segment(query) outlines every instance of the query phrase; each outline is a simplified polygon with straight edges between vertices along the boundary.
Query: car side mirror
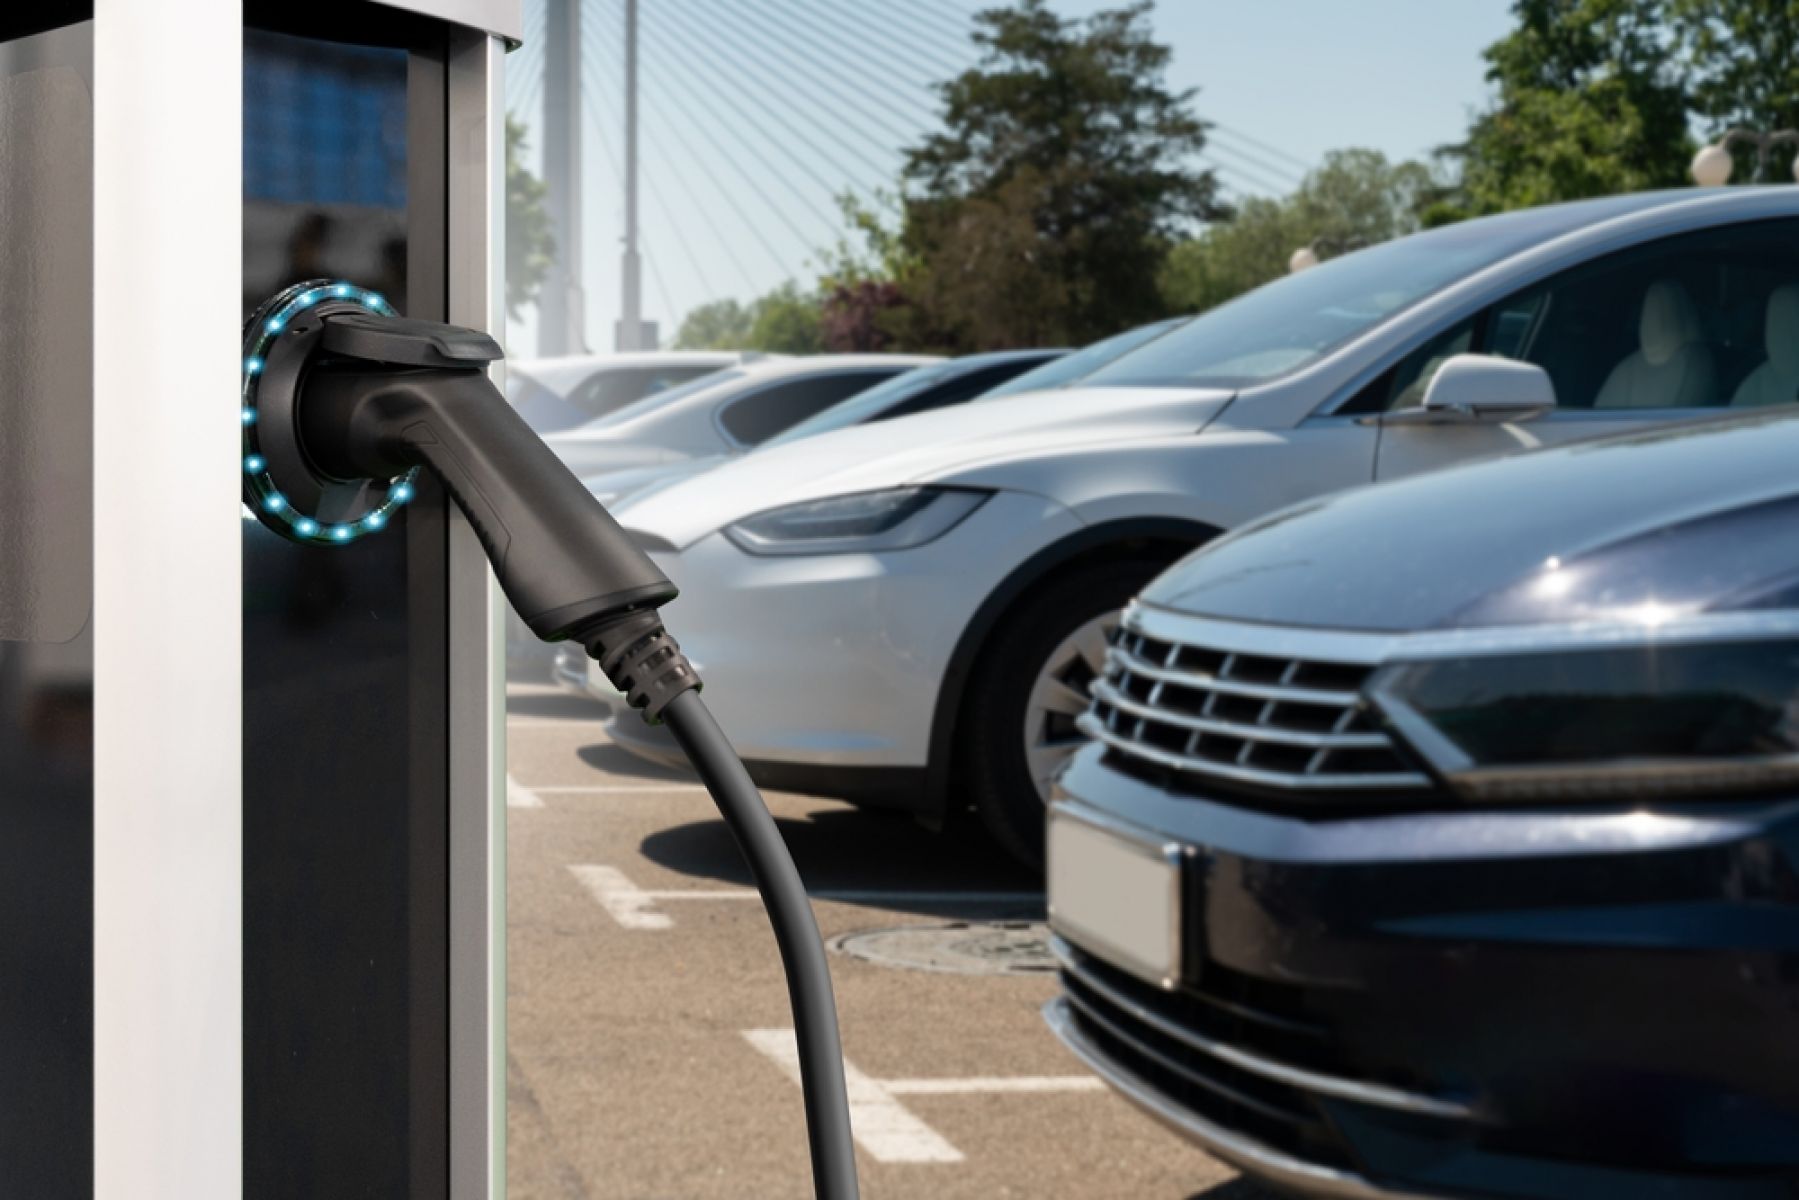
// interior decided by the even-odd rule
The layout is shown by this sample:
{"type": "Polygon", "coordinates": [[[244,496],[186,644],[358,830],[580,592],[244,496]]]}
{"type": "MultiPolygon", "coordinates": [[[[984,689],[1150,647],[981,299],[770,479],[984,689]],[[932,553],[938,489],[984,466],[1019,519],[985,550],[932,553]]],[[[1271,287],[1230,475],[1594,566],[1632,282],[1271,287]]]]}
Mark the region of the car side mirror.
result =
{"type": "Polygon", "coordinates": [[[1471,353],[1454,355],[1443,363],[1427,387],[1420,410],[1426,419],[1444,420],[1510,421],[1533,417],[1554,409],[1557,403],[1554,387],[1549,375],[1538,365],[1492,356],[1471,353]]]}

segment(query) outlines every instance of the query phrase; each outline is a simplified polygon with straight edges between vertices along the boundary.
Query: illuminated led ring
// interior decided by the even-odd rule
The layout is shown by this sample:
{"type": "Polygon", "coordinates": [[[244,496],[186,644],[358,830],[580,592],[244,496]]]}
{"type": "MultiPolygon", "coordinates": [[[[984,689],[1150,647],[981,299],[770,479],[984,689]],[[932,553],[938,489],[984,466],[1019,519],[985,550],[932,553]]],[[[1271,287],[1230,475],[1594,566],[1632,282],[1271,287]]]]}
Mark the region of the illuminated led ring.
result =
{"type": "Polygon", "coordinates": [[[247,329],[241,400],[242,448],[241,466],[246,479],[247,503],[255,506],[263,520],[280,522],[280,532],[294,540],[318,545],[344,545],[384,527],[398,508],[414,497],[417,466],[389,481],[384,501],[352,522],[327,524],[299,511],[274,483],[257,441],[257,389],[267,348],[297,315],[325,301],[348,301],[379,315],[396,315],[394,309],[378,294],[345,282],[297,284],[276,297],[256,319],[262,321],[251,342],[247,329]]]}

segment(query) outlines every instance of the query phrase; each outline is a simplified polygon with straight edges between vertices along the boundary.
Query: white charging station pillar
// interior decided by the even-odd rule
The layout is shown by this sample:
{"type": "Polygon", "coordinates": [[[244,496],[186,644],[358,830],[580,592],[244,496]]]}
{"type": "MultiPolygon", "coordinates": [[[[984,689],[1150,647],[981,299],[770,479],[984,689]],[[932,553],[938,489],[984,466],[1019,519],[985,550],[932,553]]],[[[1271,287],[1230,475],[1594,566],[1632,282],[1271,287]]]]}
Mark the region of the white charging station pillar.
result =
{"type": "Polygon", "coordinates": [[[484,1200],[504,1193],[504,839],[500,600],[470,529],[432,484],[380,535],[340,549],[296,545],[245,517],[237,420],[243,318],[262,298],[297,280],[329,275],[383,291],[404,313],[499,331],[503,320],[503,51],[520,33],[520,1],[45,0],[0,10],[0,1080],[0,1195],[46,1200],[195,1200],[369,1195],[484,1200]]]}

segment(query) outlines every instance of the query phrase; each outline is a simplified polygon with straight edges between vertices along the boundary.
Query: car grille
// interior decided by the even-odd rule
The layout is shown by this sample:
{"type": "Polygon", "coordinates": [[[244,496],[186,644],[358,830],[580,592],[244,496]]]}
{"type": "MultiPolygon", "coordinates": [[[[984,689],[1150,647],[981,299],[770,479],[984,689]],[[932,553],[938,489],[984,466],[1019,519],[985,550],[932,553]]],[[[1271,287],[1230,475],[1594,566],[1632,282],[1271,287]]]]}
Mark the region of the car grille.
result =
{"type": "Polygon", "coordinates": [[[1155,1092],[1162,1102],[1302,1162],[1338,1169],[1354,1168],[1352,1149],[1334,1127],[1320,1101],[1346,1100],[1422,1121],[1439,1130],[1465,1127],[1473,1112],[1464,1102],[1354,1078],[1336,1062],[1328,1029],[1302,1012],[1300,989],[1250,981],[1207,963],[1207,982],[1169,992],[1138,981],[1058,938],[1053,940],[1068,1018],[1079,1037],[1105,1060],[1155,1092]],[[1242,986],[1245,982],[1283,994],[1262,994],[1242,986]]]}
{"type": "Polygon", "coordinates": [[[1080,728],[1125,760],[1169,770],[1179,782],[1221,784],[1299,796],[1406,792],[1430,789],[1432,781],[1402,758],[1389,736],[1369,719],[1360,690],[1375,667],[1370,663],[1298,658],[1159,639],[1134,627],[1132,610],[1109,652],[1106,672],[1091,686],[1095,704],[1079,721],[1080,728]]]}

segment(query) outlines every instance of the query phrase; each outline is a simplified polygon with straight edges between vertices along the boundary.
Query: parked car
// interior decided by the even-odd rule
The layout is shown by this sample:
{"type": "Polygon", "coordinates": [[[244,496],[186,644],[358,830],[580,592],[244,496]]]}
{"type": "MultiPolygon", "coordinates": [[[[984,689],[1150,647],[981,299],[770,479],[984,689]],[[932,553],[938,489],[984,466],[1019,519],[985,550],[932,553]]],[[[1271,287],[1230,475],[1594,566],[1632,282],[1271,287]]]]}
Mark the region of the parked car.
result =
{"type": "MultiPolygon", "coordinates": [[[[1799,560],[1799,418],[1786,406],[1451,470],[1302,505],[1213,544],[1154,581],[1128,613],[1081,725],[1096,738],[1058,779],[1049,830],[1049,909],[1064,993],[1045,1012],[1060,1038],[1119,1091],[1217,1155],[1272,1185],[1316,1196],[1774,1198],[1799,1191],[1799,560]]],[[[1767,372],[1799,387],[1799,320],[1769,329],[1767,372]]],[[[1774,298],[1799,313],[1799,288],[1774,298]]]]}
{"type": "MultiPolygon", "coordinates": [[[[1771,295],[1799,279],[1799,188],[1740,188],[1613,197],[1474,220],[1359,251],[1274,282],[1161,335],[1070,389],[1013,397],[824,435],[748,457],[621,506],[619,515],[681,588],[681,641],[707,677],[708,698],[765,784],[906,808],[935,822],[971,803],[1013,854],[1040,860],[1047,780],[1085,740],[1074,725],[1124,603],[1171,563],[1218,534],[1304,498],[1466,460],[1662,423],[1784,393],[1747,385],[1768,358],[1763,326],[1771,295]]],[[[659,734],[635,719],[612,722],[618,743],[653,758],[671,753],[659,734]]]]}
{"type": "Polygon", "coordinates": [[[1052,360],[1023,373],[983,394],[983,399],[993,399],[1030,392],[1052,390],[1072,386],[1101,368],[1183,323],[1188,318],[1170,318],[1124,331],[1052,360]]]}
{"type": "Polygon", "coordinates": [[[598,474],[582,481],[607,506],[648,487],[661,486],[704,472],[746,452],[776,446],[834,430],[949,407],[991,394],[990,390],[1068,357],[1063,349],[1032,349],[975,354],[912,368],[813,415],[756,446],[733,445],[718,454],[598,474]]]}
{"type": "Polygon", "coordinates": [[[515,361],[507,366],[506,396],[536,433],[543,434],[574,428],[643,398],[732,366],[766,357],[755,352],[715,351],[661,351],[578,355],[515,361]]]}
{"type": "Polygon", "coordinates": [[[586,478],[607,472],[717,456],[759,445],[796,424],[897,375],[938,359],[926,356],[881,354],[839,354],[747,362],[648,397],[576,429],[550,435],[543,439],[576,475],[586,478]]]}

